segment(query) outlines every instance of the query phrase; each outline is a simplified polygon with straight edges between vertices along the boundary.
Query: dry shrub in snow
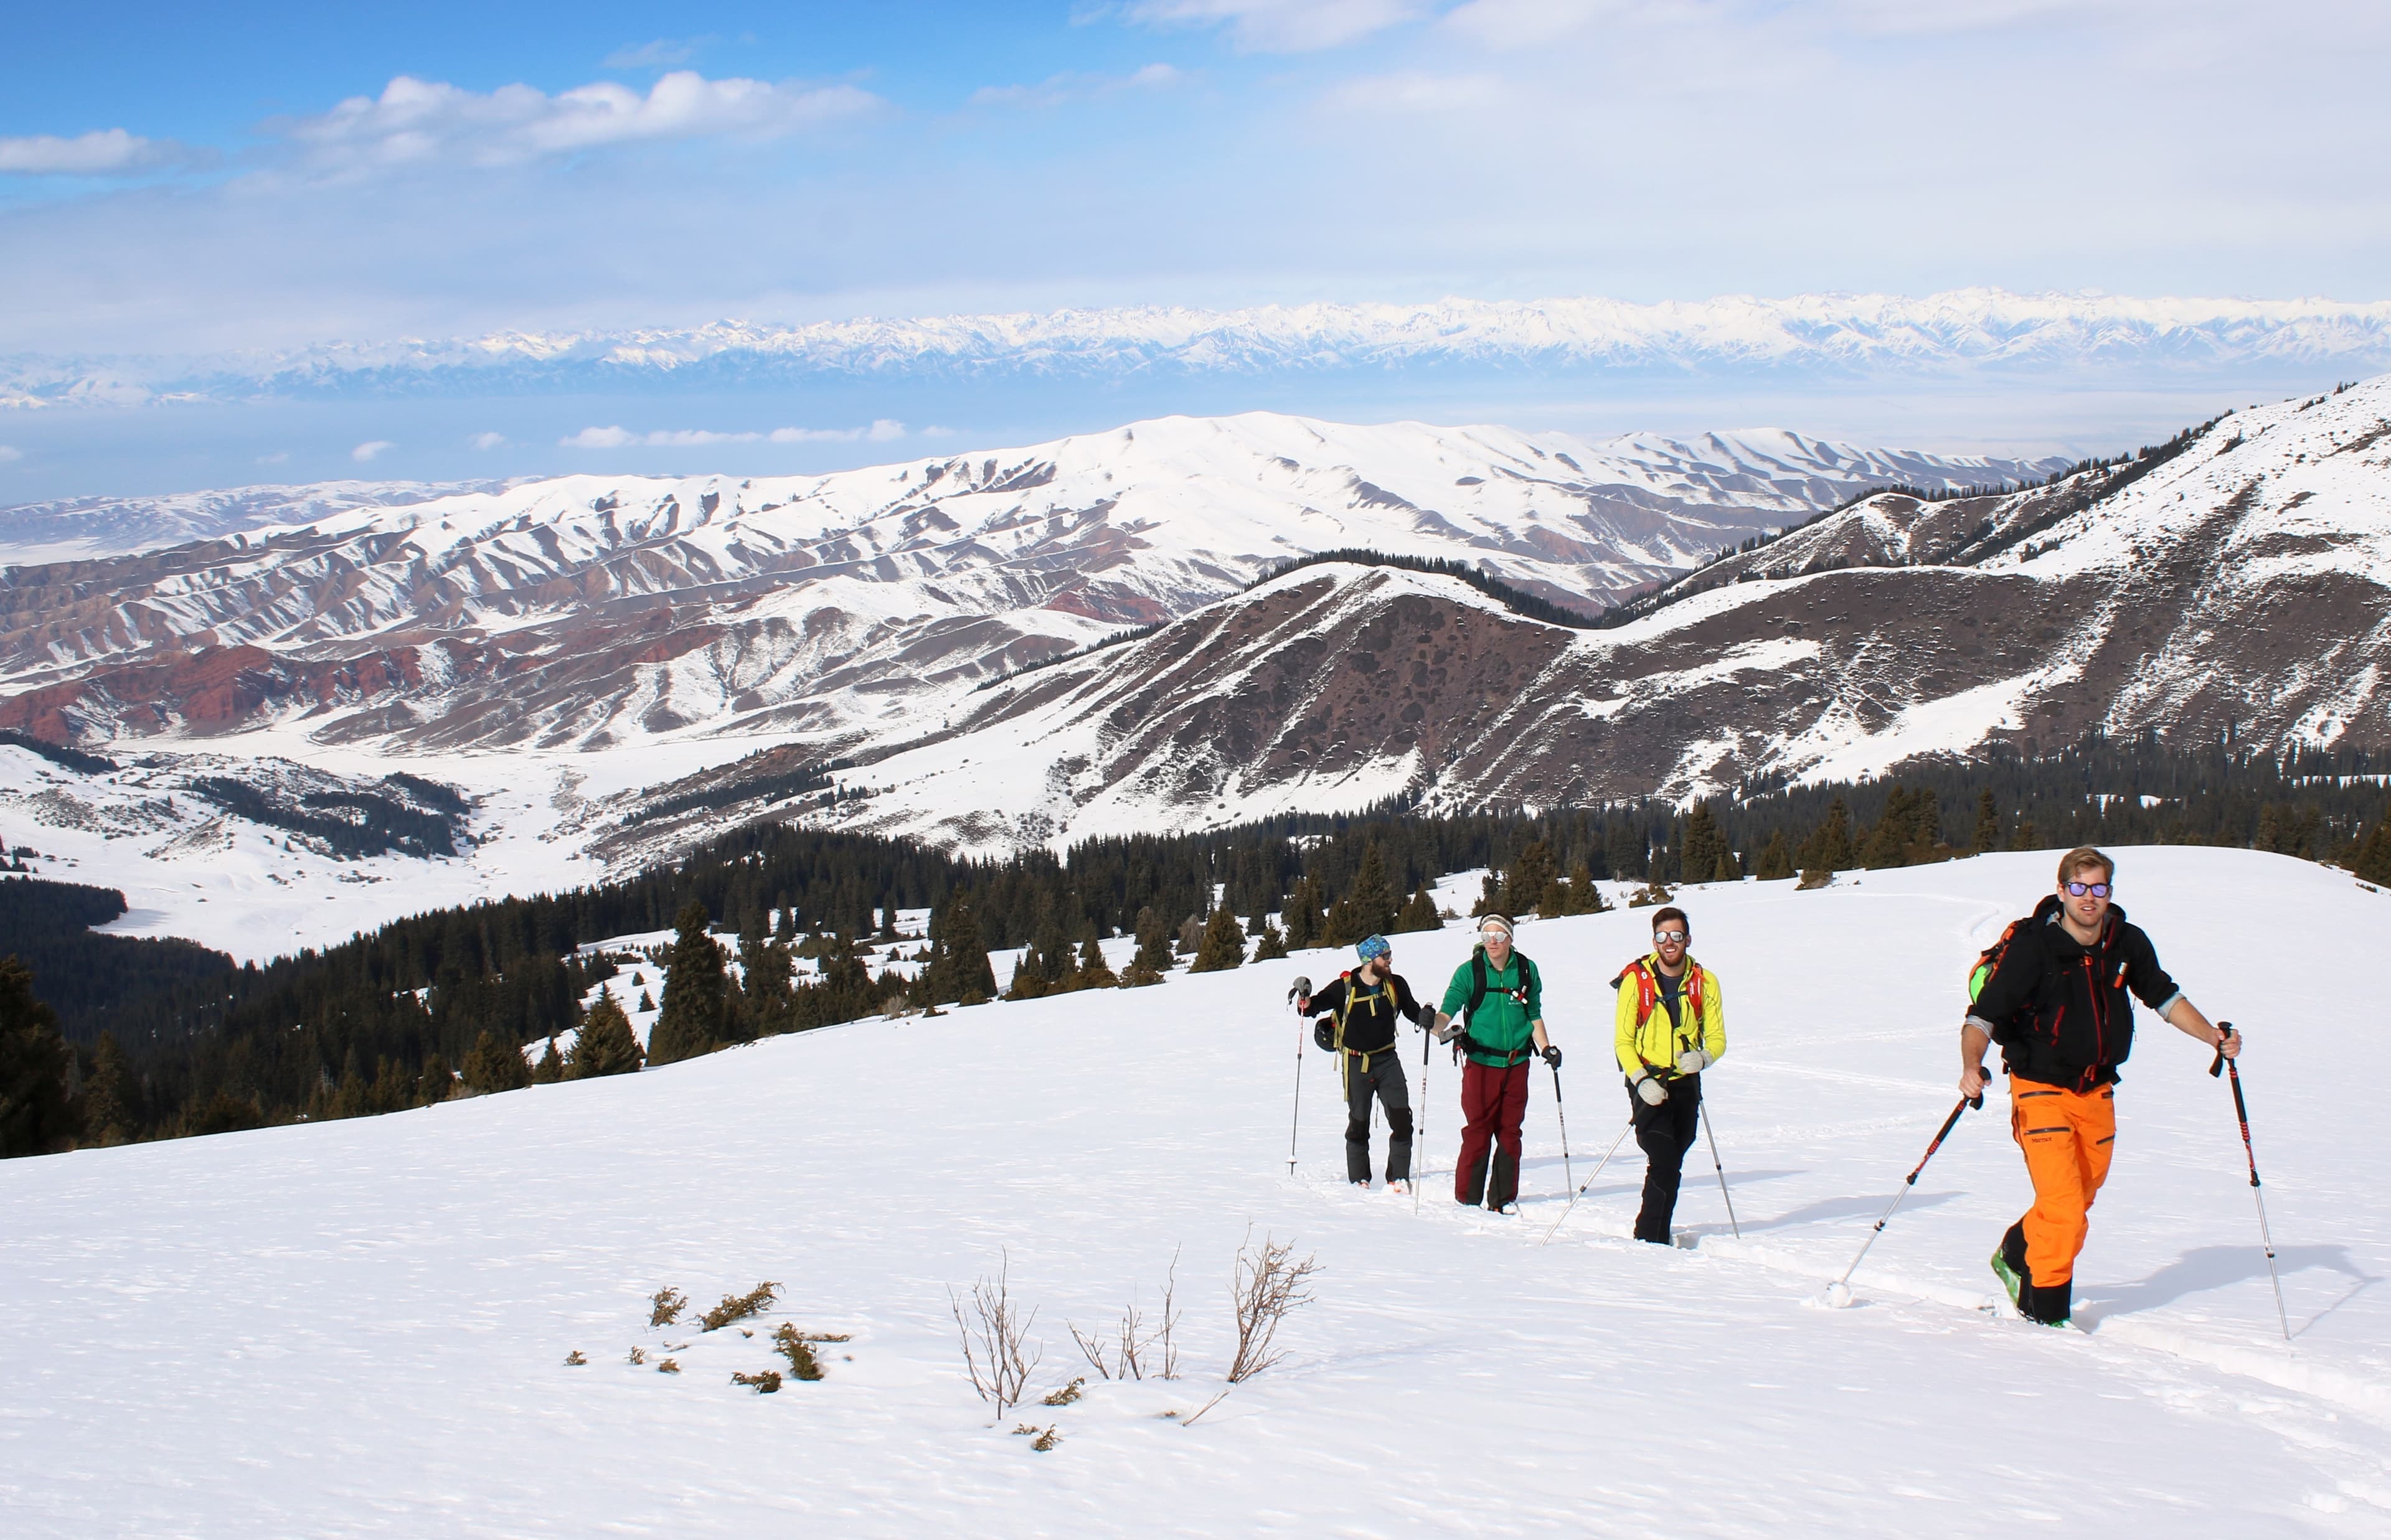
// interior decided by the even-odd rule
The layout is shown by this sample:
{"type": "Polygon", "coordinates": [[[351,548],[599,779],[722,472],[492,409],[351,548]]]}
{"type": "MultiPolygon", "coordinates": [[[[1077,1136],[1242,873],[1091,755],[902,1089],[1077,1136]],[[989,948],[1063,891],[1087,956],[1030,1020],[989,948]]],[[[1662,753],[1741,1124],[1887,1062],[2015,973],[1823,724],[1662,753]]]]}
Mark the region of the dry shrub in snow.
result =
{"type": "Polygon", "coordinates": [[[725,1296],[717,1306],[704,1313],[701,1318],[704,1330],[710,1332],[759,1314],[774,1303],[779,1284],[766,1280],[743,1296],[725,1296]]]}
{"type": "Polygon", "coordinates": [[[1291,1258],[1292,1243],[1275,1243],[1267,1236],[1260,1249],[1242,1244],[1236,1259],[1236,1281],[1233,1292],[1237,1331],[1236,1348],[1226,1379],[1234,1384],[1264,1371],[1284,1355],[1273,1347],[1275,1330],[1290,1312],[1313,1300],[1303,1285],[1319,1268],[1314,1257],[1298,1263],[1291,1258]]]}
{"type": "Polygon", "coordinates": [[[1002,1253],[997,1279],[979,1278],[971,1289],[968,1317],[963,1300],[950,1287],[950,1308],[956,1322],[971,1383],[982,1399],[994,1405],[1000,1421],[1006,1409],[1020,1403],[1028,1379],[1040,1358],[1030,1354],[1024,1339],[1038,1312],[1023,1316],[1009,1297],[1009,1252],[1002,1253]]]}
{"type": "Polygon", "coordinates": [[[668,1287],[657,1290],[652,1299],[651,1328],[660,1328],[665,1326],[676,1323],[680,1313],[688,1303],[687,1295],[668,1287]]]}
{"type": "Polygon", "coordinates": [[[805,1381],[816,1381],[823,1379],[823,1373],[806,1336],[797,1332],[792,1324],[782,1323],[773,1335],[774,1348],[789,1361],[794,1378],[805,1381]]]}
{"type": "Polygon", "coordinates": [[[661,1360],[656,1366],[659,1373],[679,1374],[681,1371],[676,1358],[667,1357],[661,1360]]]}
{"type": "Polygon", "coordinates": [[[1041,1404],[1050,1406],[1060,1406],[1071,1405],[1081,1399],[1085,1377],[1076,1378],[1066,1386],[1050,1392],[1041,1399],[1041,1404]]]}
{"type": "Polygon", "coordinates": [[[563,1363],[569,1367],[577,1367],[584,1366],[588,1362],[581,1351],[576,1349],[570,1352],[563,1363]]]}
{"type": "Polygon", "coordinates": [[[782,1378],[778,1371],[766,1370],[758,1374],[734,1373],[730,1378],[734,1384],[753,1387],[758,1394],[775,1393],[782,1388],[782,1378]]]}
{"type": "Polygon", "coordinates": [[[1084,1357],[1106,1379],[1142,1380],[1151,1367],[1158,1378],[1168,1380],[1179,1377],[1174,1328],[1179,1315],[1175,1307],[1175,1272],[1178,1254],[1175,1251],[1162,1295],[1160,1319],[1149,1327],[1133,1300],[1124,1310],[1108,1363],[1106,1344],[1099,1338],[1068,1327],[1084,1357]]]}
{"type": "Polygon", "coordinates": [[[630,1365],[636,1367],[645,1364],[645,1353],[641,1347],[635,1345],[628,1352],[627,1362],[630,1365]]]}
{"type": "Polygon", "coordinates": [[[1062,1442],[1057,1426],[1049,1427],[1033,1441],[1031,1447],[1038,1452],[1051,1451],[1062,1442]]]}

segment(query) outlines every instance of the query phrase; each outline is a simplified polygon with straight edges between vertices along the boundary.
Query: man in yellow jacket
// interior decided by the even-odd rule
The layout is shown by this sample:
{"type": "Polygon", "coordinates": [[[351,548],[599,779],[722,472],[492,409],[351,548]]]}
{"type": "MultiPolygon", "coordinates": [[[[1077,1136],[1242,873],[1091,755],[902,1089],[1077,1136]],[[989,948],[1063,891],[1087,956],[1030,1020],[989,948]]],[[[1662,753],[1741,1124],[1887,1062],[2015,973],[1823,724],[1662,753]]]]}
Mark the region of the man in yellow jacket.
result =
{"type": "Polygon", "coordinates": [[[1640,1240],[1671,1244],[1671,1220],[1680,1184],[1682,1161],[1700,1132],[1700,1073],[1725,1052],[1722,997],[1717,979],[1689,956],[1690,927],[1683,910],[1666,906],[1653,915],[1653,952],[1630,963],[1612,982],[1616,994],[1615,1037],[1617,1059],[1626,1078],[1635,1136],[1648,1161],[1635,1236],[1640,1240]]]}

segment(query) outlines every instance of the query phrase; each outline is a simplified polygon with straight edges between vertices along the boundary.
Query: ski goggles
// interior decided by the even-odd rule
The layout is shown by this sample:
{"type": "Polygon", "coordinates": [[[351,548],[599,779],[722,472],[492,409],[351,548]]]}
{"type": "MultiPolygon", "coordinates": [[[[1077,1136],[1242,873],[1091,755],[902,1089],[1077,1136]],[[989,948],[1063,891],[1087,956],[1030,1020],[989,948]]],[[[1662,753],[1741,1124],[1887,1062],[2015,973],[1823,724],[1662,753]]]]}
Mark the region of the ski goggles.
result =
{"type": "Polygon", "coordinates": [[[1685,944],[1689,939],[1689,932],[1682,930],[1654,930],[1653,939],[1656,944],[1685,944]]]}
{"type": "Polygon", "coordinates": [[[2088,883],[2071,880],[2064,884],[2065,890],[2072,896],[2080,897],[2087,895],[2105,899],[2112,893],[2112,885],[2107,882],[2098,882],[2088,883]]]}

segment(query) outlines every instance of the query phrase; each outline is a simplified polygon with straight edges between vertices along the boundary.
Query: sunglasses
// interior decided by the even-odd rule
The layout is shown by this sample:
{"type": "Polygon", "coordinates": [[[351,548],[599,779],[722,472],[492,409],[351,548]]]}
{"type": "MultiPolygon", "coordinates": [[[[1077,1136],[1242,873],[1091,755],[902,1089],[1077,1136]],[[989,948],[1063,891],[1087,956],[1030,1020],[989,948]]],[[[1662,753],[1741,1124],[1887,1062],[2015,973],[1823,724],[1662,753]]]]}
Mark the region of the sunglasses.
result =
{"type": "Polygon", "coordinates": [[[2112,891],[2112,884],[2105,882],[2087,883],[2071,880],[2063,884],[2069,895],[2080,897],[2088,894],[2095,897],[2107,898],[2112,891]]]}
{"type": "Polygon", "coordinates": [[[1680,930],[1657,930],[1652,934],[1656,944],[1684,943],[1689,940],[1689,931],[1680,930]]]}

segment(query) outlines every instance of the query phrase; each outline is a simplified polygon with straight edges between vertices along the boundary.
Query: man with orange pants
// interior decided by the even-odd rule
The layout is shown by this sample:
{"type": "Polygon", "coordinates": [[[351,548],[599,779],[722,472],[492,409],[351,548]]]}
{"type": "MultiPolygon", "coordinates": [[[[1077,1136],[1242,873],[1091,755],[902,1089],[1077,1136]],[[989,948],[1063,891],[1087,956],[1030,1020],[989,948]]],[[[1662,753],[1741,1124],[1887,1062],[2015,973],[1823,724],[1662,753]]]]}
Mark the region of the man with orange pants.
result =
{"type": "Polygon", "coordinates": [[[1999,1043],[2010,1080],[2012,1135],[2024,1152],[2035,1204],[2007,1233],[1991,1264],[2022,1315],[2049,1326],[2064,1327],[2071,1317],[2073,1268],[2089,1230],[2087,1212],[2108,1174],[2115,1133],[2113,1090],[2133,1043],[2132,995],[2186,1034],[2233,1059],[2242,1048],[2239,1035],[2212,1025],[2166,975],[2147,935],[2112,903],[2115,862],[2096,849],[2079,846],[2061,858],[2056,892],[2043,898],[2032,916],[2012,925],[1977,972],[1975,997],[1961,1030],[1962,1095],[1978,1097],[1988,1084],[1983,1062],[1988,1044],[1999,1043]]]}

